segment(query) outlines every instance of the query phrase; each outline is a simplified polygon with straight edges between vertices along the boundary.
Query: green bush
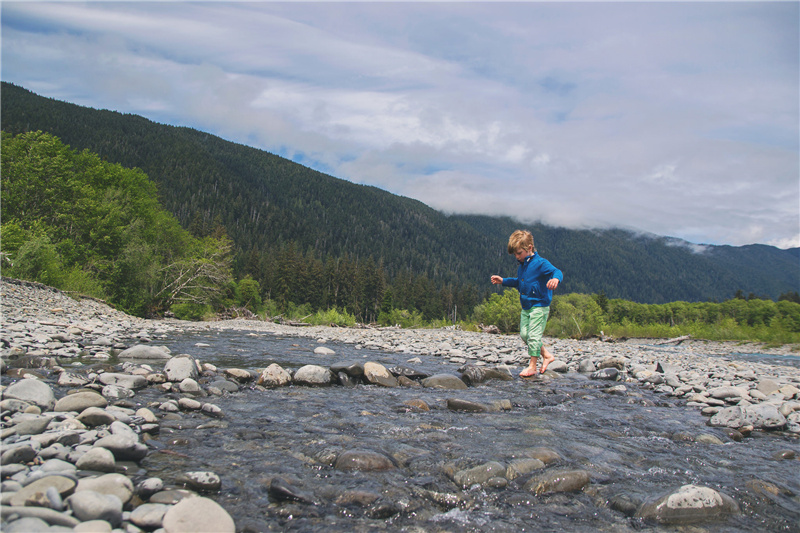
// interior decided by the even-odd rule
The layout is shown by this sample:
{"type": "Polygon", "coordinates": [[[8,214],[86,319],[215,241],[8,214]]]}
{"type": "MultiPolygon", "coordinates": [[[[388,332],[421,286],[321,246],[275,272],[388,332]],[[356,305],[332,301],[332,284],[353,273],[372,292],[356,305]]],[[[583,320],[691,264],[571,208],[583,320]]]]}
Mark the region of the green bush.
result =
{"type": "Polygon", "coordinates": [[[43,235],[26,242],[21,245],[13,261],[13,267],[8,271],[11,276],[26,280],[39,282],[57,288],[63,288],[64,270],[62,259],[55,247],[47,236],[43,235]]]}
{"type": "Polygon", "coordinates": [[[384,326],[396,326],[398,325],[403,328],[419,328],[424,326],[424,320],[422,315],[418,310],[411,311],[403,309],[393,309],[387,312],[385,311],[380,313],[378,319],[378,323],[384,326]]]}
{"type": "Polygon", "coordinates": [[[505,290],[502,294],[492,294],[489,299],[475,308],[474,313],[474,318],[476,322],[486,325],[496,325],[503,333],[518,332],[520,319],[521,307],[519,299],[519,292],[514,288],[505,290]]]}
{"type": "Polygon", "coordinates": [[[173,304],[170,309],[175,314],[176,318],[183,320],[199,321],[213,315],[213,311],[209,305],[205,304],[190,303],[181,303],[173,304]]]}
{"type": "Polygon", "coordinates": [[[546,334],[557,337],[584,338],[599,335],[603,325],[603,314],[600,306],[594,297],[587,295],[574,293],[554,297],[550,307],[550,313],[546,329],[546,334]]]}
{"type": "Polygon", "coordinates": [[[318,311],[307,321],[310,323],[315,325],[349,327],[355,326],[356,320],[354,316],[345,310],[340,311],[334,308],[326,311],[318,311]]]}
{"type": "Polygon", "coordinates": [[[246,308],[255,313],[260,311],[262,304],[260,293],[260,283],[249,276],[246,276],[236,284],[235,294],[237,306],[246,308]]]}

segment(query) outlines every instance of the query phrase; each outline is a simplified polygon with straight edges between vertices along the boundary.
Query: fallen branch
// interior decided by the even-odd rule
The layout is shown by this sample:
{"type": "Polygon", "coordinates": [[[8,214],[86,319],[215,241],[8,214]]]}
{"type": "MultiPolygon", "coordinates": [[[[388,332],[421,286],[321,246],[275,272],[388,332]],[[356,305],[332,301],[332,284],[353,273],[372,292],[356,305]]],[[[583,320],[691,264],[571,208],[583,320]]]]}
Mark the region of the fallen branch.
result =
{"type": "Polygon", "coordinates": [[[670,339],[665,340],[655,343],[655,345],[663,345],[675,343],[675,344],[679,344],[682,342],[691,338],[691,335],[687,335],[683,336],[670,339]]]}

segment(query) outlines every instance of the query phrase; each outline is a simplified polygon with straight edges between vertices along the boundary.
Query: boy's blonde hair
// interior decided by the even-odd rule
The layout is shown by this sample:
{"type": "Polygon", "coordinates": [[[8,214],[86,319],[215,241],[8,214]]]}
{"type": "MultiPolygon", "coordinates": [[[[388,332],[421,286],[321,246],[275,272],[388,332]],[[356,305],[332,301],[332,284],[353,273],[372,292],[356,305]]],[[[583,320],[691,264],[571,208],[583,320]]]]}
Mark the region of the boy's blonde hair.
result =
{"type": "Polygon", "coordinates": [[[511,234],[508,243],[508,253],[512,254],[521,249],[527,249],[534,246],[534,240],[531,232],[524,230],[517,230],[511,234]]]}

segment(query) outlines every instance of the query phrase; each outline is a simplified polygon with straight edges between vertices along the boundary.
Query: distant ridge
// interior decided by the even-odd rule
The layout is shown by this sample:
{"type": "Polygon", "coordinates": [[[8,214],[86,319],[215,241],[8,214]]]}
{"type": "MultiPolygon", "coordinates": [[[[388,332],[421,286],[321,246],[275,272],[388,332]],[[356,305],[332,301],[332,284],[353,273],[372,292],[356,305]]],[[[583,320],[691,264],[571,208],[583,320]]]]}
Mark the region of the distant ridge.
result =
{"type": "Polygon", "coordinates": [[[75,149],[87,149],[114,163],[141,168],[159,187],[162,204],[195,234],[208,234],[218,225],[224,226],[237,248],[235,267],[239,276],[249,273],[252,262],[264,254],[276,254],[287,246],[319,258],[348,256],[357,260],[370,257],[382,265],[389,277],[408,272],[431,279],[437,286],[471,287],[488,294],[490,274],[514,275],[515,265],[504,249],[510,232],[523,226],[533,231],[538,251],[565,272],[564,292],[605,293],[608,297],[647,302],[726,300],[737,292],[775,299],[781,294],[800,290],[800,249],[783,250],[767,245],[731,246],[697,246],[670,238],[619,230],[573,230],[537,224],[524,224],[507,217],[443,214],[415,200],[326,175],[265,151],[233,143],[194,129],[157,124],[140,116],[93,109],[39,96],[23,88],[3,81],[0,91],[3,130],[13,134],[37,129],[51,133],[75,149]]]}

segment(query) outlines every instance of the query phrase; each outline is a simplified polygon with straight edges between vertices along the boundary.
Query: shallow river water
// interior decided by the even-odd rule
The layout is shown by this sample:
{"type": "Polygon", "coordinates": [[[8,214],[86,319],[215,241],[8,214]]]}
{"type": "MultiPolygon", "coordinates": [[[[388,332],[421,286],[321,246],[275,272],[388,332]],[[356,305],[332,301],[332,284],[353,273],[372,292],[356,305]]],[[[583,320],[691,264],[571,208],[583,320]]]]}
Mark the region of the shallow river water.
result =
{"type": "MultiPolygon", "coordinates": [[[[188,471],[213,471],[222,478],[222,490],[212,495],[235,519],[237,531],[498,531],[800,531],[800,461],[777,458],[789,450],[800,456],[799,440],[783,433],[757,433],[736,443],[722,430],[706,426],[706,418],[680,401],[627,384],[627,397],[601,392],[610,385],[573,373],[561,377],[506,381],[492,380],[467,390],[367,386],[314,388],[293,386],[265,391],[244,387],[240,392],[207,399],[223,409],[222,420],[183,412],[181,420],[165,421],[141,466],[167,482],[188,471]],[[560,468],[588,470],[592,483],[581,492],[535,495],[522,487],[540,471],[513,479],[504,486],[459,488],[447,473],[494,461],[507,465],[515,459],[529,457],[533,448],[548,448],[561,457],[543,471],[560,468]],[[649,500],[688,483],[707,486],[733,497],[741,511],[738,515],[682,527],[646,523],[625,514],[625,503],[649,500]],[[372,450],[390,457],[396,467],[385,471],[345,472],[331,466],[333,457],[346,450],[372,450]],[[510,401],[511,410],[483,413],[455,412],[446,408],[448,397],[481,402],[510,401]],[[277,501],[268,488],[276,476],[295,489],[305,502],[277,501]],[[412,410],[403,402],[418,398],[430,405],[430,411],[412,410]],[[695,439],[704,434],[717,436],[724,444],[703,444],[695,439]]],[[[421,363],[408,363],[409,355],[361,349],[349,344],[326,343],[337,355],[314,355],[315,339],[228,331],[159,340],[176,354],[187,353],[221,368],[261,369],[274,362],[290,370],[306,364],[330,365],[347,361],[375,361],[387,367],[402,365],[430,374],[456,373],[458,366],[440,358],[420,356],[421,363]]],[[[148,388],[141,401],[165,399],[148,388]]]]}

